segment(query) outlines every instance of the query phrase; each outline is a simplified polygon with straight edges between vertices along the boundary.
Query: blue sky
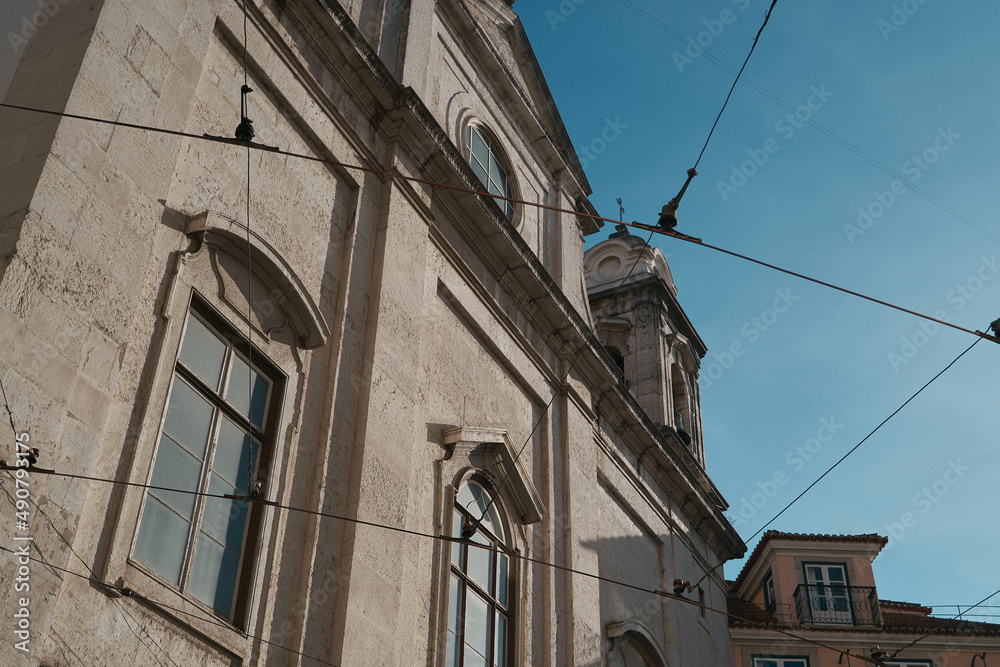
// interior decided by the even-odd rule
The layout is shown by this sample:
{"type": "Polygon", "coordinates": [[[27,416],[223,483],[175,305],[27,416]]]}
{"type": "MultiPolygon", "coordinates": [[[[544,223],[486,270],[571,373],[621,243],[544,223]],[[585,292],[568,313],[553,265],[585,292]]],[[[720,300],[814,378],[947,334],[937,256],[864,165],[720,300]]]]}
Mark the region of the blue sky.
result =
{"type": "MultiPolygon", "coordinates": [[[[1000,314],[1000,226],[995,209],[1000,141],[997,30],[1000,2],[856,1],[850,2],[779,2],[680,207],[678,232],[971,328],[985,330],[1000,314]]],[[[652,242],[668,256],[683,306],[710,349],[702,365],[703,416],[709,472],[731,505],[730,517],[745,539],[974,341],[974,337],[695,246],[657,236],[652,242]]],[[[770,4],[764,0],[708,0],[684,3],[641,0],[554,0],[516,5],[575,146],[586,161],[595,205],[604,216],[618,217],[616,198],[623,198],[626,219],[655,223],[660,207],[675,195],[694,162],[734,77],[711,58],[738,70],[770,4]],[[600,138],[609,123],[619,129],[613,143],[600,138]],[[701,52],[668,31],[702,44],[701,52]]],[[[984,340],[771,526],[781,531],[827,533],[880,533],[894,538],[874,563],[880,597],[938,605],[973,604],[1000,587],[994,555],[1000,548],[997,520],[1000,348],[984,340]]],[[[734,578],[743,562],[731,562],[725,573],[734,578]]],[[[589,240],[603,240],[611,226],[589,240]]]]}

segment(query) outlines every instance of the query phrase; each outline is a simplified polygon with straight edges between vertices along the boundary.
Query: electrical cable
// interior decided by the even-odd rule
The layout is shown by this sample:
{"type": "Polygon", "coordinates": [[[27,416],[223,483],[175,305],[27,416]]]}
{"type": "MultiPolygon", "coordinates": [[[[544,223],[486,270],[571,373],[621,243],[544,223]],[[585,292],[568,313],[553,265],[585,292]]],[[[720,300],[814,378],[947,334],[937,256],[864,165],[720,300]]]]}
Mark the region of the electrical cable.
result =
{"type": "Polygon", "coordinates": [[[2,381],[0,377],[0,394],[2,394],[3,403],[8,415],[10,425],[13,431],[15,439],[17,438],[18,432],[15,426],[13,416],[2,381]]]}
{"type": "MultiPolygon", "coordinates": [[[[697,168],[721,119],[738,82],[754,51],[776,5],[777,0],[773,0],[742,66],[737,74],[722,106],[714,121],[703,146],[693,167],[687,171],[688,177],[678,194],[664,208],[660,218],[661,225],[670,220],[670,227],[676,226],[676,212],[682,198],[693,178],[697,173],[697,168]]],[[[522,453],[550,408],[558,392],[557,388],[529,435],[506,472],[497,488],[498,493],[514,468],[522,453]]],[[[650,234],[631,269],[619,284],[619,288],[631,275],[651,240],[654,231],[650,230],[650,234]]],[[[479,525],[494,502],[496,496],[493,495],[474,526],[479,525]]],[[[581,350],[569,365],[560,387],[564,385],[581,350]]],[[[609,301],[605,310],[609,309],[613,301],[609,301]]],[[[621,199],[618,203],[621,211],[621,199]]],[[[601,317],[595,323],[599,322],[601,317]]]]}
{"type": "MultiPolygon", "coordinates": [[[[168,653],[159,645],[148,631],[119,603],[117,606],[125,621],[127,627],[136,637],[140,644],[147,648],[159,665],[163,664],[150,646],[143,641],[136,630],[128,622],[129,618],[135,623],[137,628],[141,629],[155,646],[163,652],[175,667],[179,667],[170,657],[168,653]]],[[[92,574],[96,575],[86,562],[75,550],[72,545],[57,527],[45,511],[41,509],[35,500],[28,495],[27,499],[35,508],[38,513],[45,517],[53,531],[60,537],[70,550],[84,565],[92,574]]],[[[13,414],[0,378],[0,390],[15,440],[18,444],[19,433],[15,424],[13,414]]],[[[7,470],[11,478],[15,480],[15,475],[10,469],[26,469],[19,466],[2,466],[7,470]]]]}
{"type": "MultiPolygon", "coordinates": [[[[247,460],[248,476],[246,492],[248,496],[255,495],[253,450],[254,442],[252,431],[253,419],[253,362],[252,288],[253,280],[250,206],[251,190],[251,148],[247,144],[246,151],[247,174],[246,179],[246,246],[248,279],[247,284],[247,354],[248,376],[247,380],[248,402],[246,437],[247,435],[247,460]]],[[[240,136],[239,126],[252,127],[249,117],[247,94],[252,90],[248,84],[247,51],[247,27],[248,17],[246,0],[243,0],[243,69],[244,83],[241,89],[241,120],[237,130],[237,136],[240,136]]],[[[251,129],[250,138],[253,134],[251,129]]]]}
{"type": "Polygon", "coordinates": [[[0,103],[0,108],[7,108],[111,125],[218,143],[242,146],[338,167],[355,170],[443,189],[497,199],[512,203],[576,216],[597,221],[624,225],[660,234],[691,243],[747,261],[887,307],[960,331],[996,342],[998,338],[969,329],[848,289],[738,253],[715,246],[693,237],[668,230],[634,222],[628,223],[580,211],[498,195],[466,187],[432,181],[389,171],[341,162],[336,160],[296,153],[254,143],[239,142],[234,140],[134,124],[4,103],[0,103]]]}
{"type": "MultiPolygon", "coordinates": [[[[103,589],[109,589],[121,596],[140,600],[148,604],[188,616],[207,623],[230,630],[234,629],[232,625],[178,608],[148,597],[126,587],[119,587],[75,571],[55,565],[43,559],[28,556],[29,560],[40,563],[48,567],[79,578],[96,585],[103,589]]],[[[264,643],[312,660],[324,665],[339,667],[335,664],[274,642],[269,641],[261,637],[241,632],[244,637],[264,643]]],[[[15,554],[13,550],[0,545],[0,550],[15,554]]]]}
{"type": "MultiPolygon", "coordinates": [[[[889,658],[889,661],[893,659],[902,651],[915,645],[919,642],[931,636],[931,632],[924,635],[895,651],[889,658]]],[[[1000,589],[998,589],[972,606],[967,608],[966,611],[969,611],[978,607],[999,594],[1000,594],[1000,589]]],[[[962,615],[961,612],[958,616],[954,616],[949,620],[961,620],[958,618],[962,615]]]]}
{"type": "MultiPolygon", "coordinates": [[[[1000,244],[1000,238],[949,206],[919,186],[910,179],[892,169],[872,156],[819,123],[813,118],[804,118],[798,113],[796,108],[751,79],[743,77],[743,82],[787,111],[794,114],[796,118],[810,125],[829,138],[888,176],[900,181],[927,201],[995,243],[1000,244]]],[[[628,0],[618,1],[638,15],[687,46],[688,42],[686,37],[663,22],[628,0]]],[[[720,68],[732,74],[736,73],[735,69],[706,50],[700,47],[700,53],[720,68]]]]}
{"type": "MultiPolygon", "coordinates": [[[[481,524],[487,513],[492,506],[518,461],[551,407],[560,390],[565,384],[576,362],[584,348],[581,346],[569,363],[567,369],[558,386],[555,387],[552,395],[525,441],[519,449],[512,462],[505,472],[478,519],[471,526],[463,527],[463,537],[470,537],[470,532],[474,532],[481,524]]],[[[619,283],[617,289],[621,287],[633,273],[653,237],[653,232],[650,232],[629,271],[619,283]]],[[[595,335],[597,325],[607,314],[614,300],[609,300],[600,316],[595,319],[595,335]]]]}
{"type": "MultiPolygon", "coordinates": [[[[163,652],[168,661],[176,667],[180,667],[159,644],[139,621],[121,604],[119,600],[115,600],[116,605],[125,620],[127,626],[141,644],[147,648],[159,665],[163,664],[150,646],[146,644],[128,622],[130,618],[136,625],[148,637],[150,642],[163,652]]],[[[26,498],[34,507],[37,513],[41,514],[49,524],[51,529],[55,532],[66,545],[70,551],[96,579],[96,574],[86,561],[77,551],[48,515],[30,495],[26,498]]],[[[35,471],[37,469],[14,466],[0,466],[0,469],[7,470],[9,478],[16,479],[12,471],[14,469],[35,471]]],[[[15,434],[18,432],[15,427],[15,434]]]]}
{"type": "Polygon", "coordinates": [[[975,341],[946,366],[927,382],[873,429],[859,442],[823,473],[780,511],[744,542],[748,542],[761,533],[809,491],[861,446],[897,414],[947,371],[978,344],[981,339],[975,341]]]}
{"type": "MultiPolygon", "coordinates": [[[[495,550],[495,546],[481,544],[461,538],[423,532],[310,509],[300,508],[257,498],[244,499],[233,496],[144,484],[31,467],[32,474],[40,474],[155,490],[161,490],[208,498],[237,499],[278,509],[338,520],[406,535],[488,550],[495,550]]],[[[516,553],[508,553],[509,558],[523,562],[552,568],[570,574],[677,601],[743,622],[845,655],[850,652],[798,635],[792,632],[757,621],[677,595],[656,589],[652,589],[516,553]]],[[[864,657],[851,654],[872,664],[883,664],[864,657]]],[[[99,580],[94,573],[95,582],[106,588],[110,585],[99,580]]],[[[0,470],[10,470],[11,466],[0,466],[0,470]]]]}
{"type": "MultiPolygon", "coordinates": [[[[713,245],[689,236],[664,230],[655,231],[671,237],[694,244],[756,264],[816,284],[905,313],[975,336],[995,342],[1000,342],[997,338],[988,334],[963,327],[892,303],[797,272],[745,255],[713,245]]],[[[624,224],[642,229],[651,229],[650,226],[634,222],[624,224]]]]}
{"type": "Polygon", "coordinates": [[[678,224],[676,214],[682,199],[693,178],[698,175],[697,168],[706,150],[739,81],[754,51],[776,5],[777,0],[772,0],[763,22],[739,71],[736,76],[721,108],[714,121],[703,146],[693,167],[687,170],[687,179],[676,196],[662,208],[657,226],[672,229],[678,224]]]}
{"type": "Polygon", "coordinates": [[[764,20],[740,69],[737,74],[721,109],[713,124],[705,143],[701,150],[693,168],[696,169],[702,158],[714,132],[747,65],[753,53],[777,3],[777,0],[773,0],[766,14],[764,20]]]}

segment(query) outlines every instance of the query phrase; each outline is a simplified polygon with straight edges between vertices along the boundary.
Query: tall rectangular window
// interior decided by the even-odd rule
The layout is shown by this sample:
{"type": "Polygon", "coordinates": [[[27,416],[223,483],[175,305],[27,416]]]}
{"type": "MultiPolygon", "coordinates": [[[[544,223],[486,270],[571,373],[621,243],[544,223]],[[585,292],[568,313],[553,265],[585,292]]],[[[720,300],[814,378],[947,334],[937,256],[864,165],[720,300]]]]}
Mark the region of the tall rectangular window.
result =
{"type": "Polygon", "coordinates": [[[150,487],[146,493],[132,557],[181,591],[212,607],[220,615],[232,621],[249,569],[250,510],[247,502],[220,497],[247,495],[272,429],[277,372],[263,369],[262,360],[252,355],[253,367],[247,361],[247,341],[194,309],[190,310],[173,376],[166,412],[152,468],[150,487]]]}

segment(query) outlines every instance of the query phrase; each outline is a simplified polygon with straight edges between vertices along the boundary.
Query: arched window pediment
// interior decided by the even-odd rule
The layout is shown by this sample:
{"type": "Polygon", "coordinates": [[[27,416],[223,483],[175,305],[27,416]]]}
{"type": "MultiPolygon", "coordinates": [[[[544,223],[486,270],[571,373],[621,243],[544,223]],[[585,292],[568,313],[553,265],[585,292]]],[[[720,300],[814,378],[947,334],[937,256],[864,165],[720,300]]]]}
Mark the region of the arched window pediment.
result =
{"type": "Polygon", "coordinates": [[[630,620],[608,625],[606,631],[608,639],[612,641],[612,652],[614,648],[614,642],[626,643],[632,647],[646,663],[652,667],[668,667],[668,662],[666,656],[653,635],[645,625],[638,621],[630,620]]]}
{"type": "Polygon", "coordinates": [[[486,446],[495,457],[498,475],[507,475],[506,485],[510,492],[510,496],[523,524],[531,524],[540,521],[545,512],[541,497],[533,485],[521,460],[517,457],[515,448],[505,430],[471,427],[459,427],[443,432],[443,443],[449,451],[448,459],[460,452],[468,453],[475,449],[486,446]]]}
{"type": "MultiPolygon", "coordinates": [[[[252,268],[255,273],[263,273],[281,294],[282,306],[288,314],[300,338],[301,347],[305,350],[323,346],[330,335],[329,328],[315,301],[291,267],[276,249],[251,229],[249,236],[252,268]]],[[[224,250],[237,257],[246,258],[248,235],[246,226],[221,214],[209,211],[190,218],[185,231],[190,236],[200,236],[203,242],[224,250]]]]}

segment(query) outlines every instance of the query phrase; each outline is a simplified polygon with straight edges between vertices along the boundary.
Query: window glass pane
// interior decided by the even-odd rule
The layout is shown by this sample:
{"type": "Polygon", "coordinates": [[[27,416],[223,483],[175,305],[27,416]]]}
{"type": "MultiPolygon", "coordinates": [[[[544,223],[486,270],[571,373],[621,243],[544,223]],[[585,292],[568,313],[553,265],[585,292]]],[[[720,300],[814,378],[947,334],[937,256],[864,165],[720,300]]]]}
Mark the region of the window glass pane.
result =
{"type": "Polygon", "coordinates": [[[479,131],[470,127],[469,132],[469,147],[471,155],[479,159],[484,165],[487,164],[488,156],[488,149],[479,131]]]}
{"type": "Polygon", "coordinates": [[[459,648],[457,636],[449,629],[447,636],[446,653],[445,663],[446,667],[458,667],[459,652],[459,648]]]}
{"type": "Polygon", "coordinates": [[[507,622],[505,617],[497,612],[496,617],[495,652],[495,661],[494,663],[496,667],[505,667],[506,663],[507,635],[507,622]]]}
{"type": "MultiPolygon", "coordinates": [[[[223,418],[218,435],[215,454],[212,463],[212,470],[224,478],[241,493],[245,494],[248,490],[249,466],[256,461],[248,461],[249,451],[249,440],[244,430],[227,418],[223,418]]],[[[253,454],[255,459],[259,447],[255,445],[253,454]]]]}
{"type": "Polygon", "coordinates": [[[489,507],[480,525],[502,540],[504,539],[504,533],[495,504],[491,502],[491,496],[480,486],[474,482],[469,482],[460,489],[457,499],[458,504],[465,508],[476,519],[483,516],[484,511],[489,507]]]}
{"type": "MultiPolygon", "coordinates": [[[[466,647],[465,656],[467,665],[469,665],[470,648],[480,656],[488,656],[489,639],[490,612],[487,602],[472,590],[467,588],[466,597],[465,641],[466,647]]],[[[474,664],[484,664],[485,660],[481,663],[477,662],[474,664]]]]}
{"type": "Polygon", "coordinates": [[[200,320],[192,315],[189,319],[185,333],[180,357],[187,367],[214,389],[218,390],[226,353],[226,344],[200,320]]]}
{"type": "MultiPolygon", "coordinates": [[[[489,173],[492,180],[496,182],[497,186],[504,189],[506,188],[506,173],[499,161],[495,153],[491,151],[489,157],[489,173]]],[[[500,194],[504,194],[502,190],[500,194]]]]}
{"type": "MultiPolygon", "coordinates": [[[[452,537],[461,537],[464,520],[463,516],[460,512],[456,511],[453,513],[452,532],[452,537]]],[[[461,560],[463,551],[465,546],[457,542],[453,542],[451,547],[452,561],[455,565],[461,567],[461,560]]]]}
{"type": "Polygon", "coordinates": [[[476,175],[483,184],[486,185],[489,183],[489,179],[485,169],[475,158],[470,160],[470,165],[476,175]]]}
{"type": "Polygon", "coordinates": [[[196,598],[211,606],[222,615],[229,617],[231,611],[238,567],[238,558],[205,535],[200,534],[195,553],[187,591],[196,598]]]}
{"type": "MultiPolygon", "coordinates": [[[[206,498],[204,512],[201,525],[201,530],[222,543],[236,554],[241,553],[247,518],[247,503],[230,499],[216,498],[206,498]]],[[[234,495],[235,489],[225,481],[213,473],[209,487],[209,493],[213,495],[234,495]]]]}
{"type": "MultiPolygon", "coordinates": [[[[248,415],[249,402],[248,394],[250,390],[248,377],[247,375],[249,368],[245,360],[235,355],[233,360],[226,397],[227,401],[237,409],[244,417],[248,415]]],[[[258,428],[262,428],[270,383],[265,377],[260,376],[255,369],[252,373],[253,389],[253,412],[252,421],[258,428]]]]}
{"type": "Polygon", "coordinates": [[[213,412],[213,407],[191,387],[179,378],[175,377],[163,430],[177,442],[186,448],[199,459],[204,459],[213,412]]]}
{"type": "MultiPolygon", "coordinates": [[[[152,486],[172,488],[193,492],[197,491],[202,469],[202,462],[165,435],[161,437],[155,460],[151,482],[152,486]]],[[[149,493],[158,498],[188,520],[192,518],[196,498],[195,494],[152,489],[149,493]]]]}
{"type": "MultiPolygon", "coordinates": [[[[469,577],[481,586],[486,591],[492,593],[491,584],[493,557],[493,552],[489,549],[469,546],[467,559],[468,563],[467,570],[469,577]]],[[[488,546],[490,543],[482,537],[481,533],[477,532],[472,538],[473,542],[488,546]]]]}
{"type": "Polygon", "coordinates": [[[508,575],[509,559],[507,554],[499,553],[498,556],[496,598],[504,607],[508,607],[508,600],[509,584],[508,575]]]}
{"type": "Polygon", "coordinates": [[[190,524],[153,497],[147,496],[133,556],[138,561],[148,566],[174,585],[179,584],[181,571],[185,554],[190,524]]]}
{"type": "Polygon", "coordinates": [[[460,605],[461,583],[455,575],[451,575],[450,579],[449,592],[448,628],[457,635],[460,631],[461,612],[460,605]]]}
{"type": "Polygon", "coordinates": [[[465,647],[463,667],[487,667],[487,659],[476,651],[467,645],[465,647]]]}

